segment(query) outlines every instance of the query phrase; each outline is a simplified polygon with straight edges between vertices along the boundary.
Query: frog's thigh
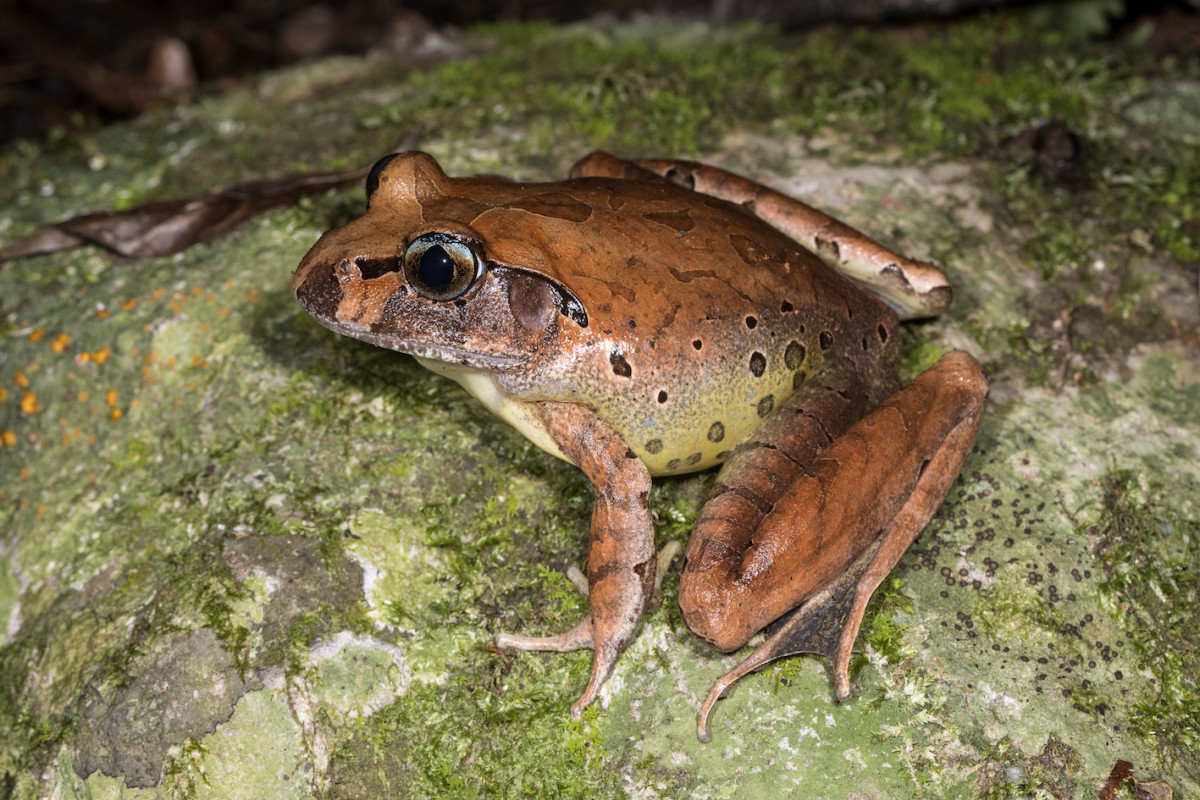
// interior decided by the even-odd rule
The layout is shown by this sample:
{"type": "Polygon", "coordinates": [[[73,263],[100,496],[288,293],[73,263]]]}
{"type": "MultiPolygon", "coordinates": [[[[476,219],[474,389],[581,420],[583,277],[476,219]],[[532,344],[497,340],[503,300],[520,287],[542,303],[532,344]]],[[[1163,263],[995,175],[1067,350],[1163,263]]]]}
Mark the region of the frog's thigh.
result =
{"type": "Polygon", "coordinates": [[[846,365],[836,365],[812,377],[769,416],[751,440],[743,443],[723,467],[700,512],[688,545],[679,601],[686,621],[692,630],[723,651],[739,648],[754,631],[741,636],[738,626],[729,625],[729,588],[739,580],[745,554],[761,542],[760,531],[784,493],[810,472],[819,454],[861,416],[864,393],[854,370],[846,365]]]}
{"type": "MultiPolygon", "coordinates": [[[[724,651],[739,648],[757,631],[838,580],[867,551],[878,547],[877,553],[855,567],[868,571],[857,583],[866,595],[850,599],[853,607],[828,635],[837,640],[851,631],[851,643],[868,597],[936,510],[974,442],[987,385],[976,362],[968,353],[951,353],[832,442],[762,513],[761,522],[754,531],[741,531],[735,519],[724,530],[715,520],[692,541],[680,591],[685,620],[693,631],[724,651]]],[[[837,641],[831,641],[819,651],[835,650],[837,641]]]]}

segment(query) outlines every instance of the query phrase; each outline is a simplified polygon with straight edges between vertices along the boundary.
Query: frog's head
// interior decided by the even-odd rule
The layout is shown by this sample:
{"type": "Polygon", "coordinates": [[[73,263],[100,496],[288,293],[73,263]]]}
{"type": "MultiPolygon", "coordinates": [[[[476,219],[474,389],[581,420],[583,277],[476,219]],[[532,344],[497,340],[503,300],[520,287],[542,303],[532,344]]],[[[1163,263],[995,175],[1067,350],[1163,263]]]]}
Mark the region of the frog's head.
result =
{"type": "MultiPolygon", "coordinates": [[[[346,226],[325,233],[300,263],[291,282],[296,299],[320,323],[337,332],[387,348],[431,359],[493,371],[516,369],[533,359],[543,344],[554,339],[561,323],[583,327],[589,323],[583,306],[569,290],[544,273],[489,252],[488,241],[471,224],[489,209],[489,189],[511,192],[511,184],[498,179],[449,179],[431,156],[417,151],[387,156],[376,164],[367,178],[368,212],[346,226]]],[[[508,242],[521,236],[504,236],[508,242]]]]}

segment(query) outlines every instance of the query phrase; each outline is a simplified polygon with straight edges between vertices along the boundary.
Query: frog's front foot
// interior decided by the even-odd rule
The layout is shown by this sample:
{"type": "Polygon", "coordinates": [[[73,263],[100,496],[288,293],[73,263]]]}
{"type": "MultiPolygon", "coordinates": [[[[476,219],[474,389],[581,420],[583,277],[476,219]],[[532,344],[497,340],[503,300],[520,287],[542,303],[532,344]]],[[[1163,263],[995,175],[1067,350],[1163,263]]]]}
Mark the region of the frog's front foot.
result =
{"type": "MultiPolygon", "coordinates": [[[[578,718],[582,711],[595,700],[600,688],[610,675],[620,654],[631,639],[642,614],[638,613],[630,626],[599,625],[600,645],[596,646],[593,630],[595,626],[592,613],[588,615],[579,625],[560,635],[548,637],[532,637],[503,633],[496,634],[496,647],[538,651],[567,652],[593,647],[596,651],[591,678],[585,691],[571,707],[572,716],[578,718]]],[[[653,595],[661,602],[661,582],[672,560],[678,555],[682,548],[678,542],[670,541],[657,553],[653,595]]],[[[579,587],[585,598],[591,595],[586,586],[579,587]]]]}

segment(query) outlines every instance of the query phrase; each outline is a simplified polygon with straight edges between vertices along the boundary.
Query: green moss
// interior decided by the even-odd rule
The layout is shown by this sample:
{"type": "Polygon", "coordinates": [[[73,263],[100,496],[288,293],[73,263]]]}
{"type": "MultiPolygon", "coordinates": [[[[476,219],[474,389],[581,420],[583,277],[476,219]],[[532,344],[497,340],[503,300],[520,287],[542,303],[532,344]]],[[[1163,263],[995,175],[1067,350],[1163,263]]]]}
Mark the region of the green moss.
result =
{"type": "Polygon", "coordinates": [[[1200,781],[1200,686],[1196,685],[1200,669],[1200,593],[1200,521],[1179,514],[1174,503],[1161,496],[1159,488],[1141,481],[1133,472],[1116,470],[1103,477],[1103,512],[1088,534],[1096,538],[1096,550],[1108,577],[1099,585],[1106,610],[1119,622],[1136,653],[1139,667],[1154,674],[1153,692],[1136,700],[1130,721],[1139,735],[1154,743],[1166,764],[1179,767],[1200,781]]]}
{"type": "MultiPolygon", "coordinates": [[[[483,680],[463,677],[442,686],[417,686],[385,710],[357,724],[350,739],[332,755],[332,797],[365,796],[470,798],[547,797],[618,797],[598,711],[592,708],[577,722],[562,713],[558,694],[537,680],[537,655],[512,664],[502,657],[477,655],[465,673],[483,676],[483,680]],[[471,728],[486,723],[487,736],[476,735],[471,728]]],[[[582,658],[576,677],[585,678],[589,659],[582,658]]]]}
{"type": "Polygon", "coordinates": [[[1051,735],[1041,753],[1032,756],[1024,752],[1007,738],[995,743],[978,766],[976,777],[977,796],[982,800],[1013,800],[1028,798],[1045,799],[1076,796],[1077,776],[1082,764],[1078,754],[1058,737],[1051,735]]]}

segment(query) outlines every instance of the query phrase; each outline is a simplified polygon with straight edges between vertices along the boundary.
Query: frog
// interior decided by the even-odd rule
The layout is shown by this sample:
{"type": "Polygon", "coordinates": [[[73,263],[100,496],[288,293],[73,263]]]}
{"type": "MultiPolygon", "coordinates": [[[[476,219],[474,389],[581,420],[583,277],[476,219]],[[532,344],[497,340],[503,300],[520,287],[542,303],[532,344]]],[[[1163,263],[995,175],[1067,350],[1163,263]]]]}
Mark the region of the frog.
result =
{"type": "Polygon", "coordinates": [[[660,594],[663,571],[655,546],[650,479],[720,467],[690,535],[677,592],[682,619],[691,632],[723,654],[740,650],[761,631],[765,636],[735,668],[718,678],[697,712],[697,736],[711,741],[710,713],[738,680],[780,658],[803,653],[822,655],[831,666],[837,700],[850,697],[849,662],[868,601],[942,502],[975,444],[988,388],[980,363],[967,351],[953,349],[904,386],[898,377],[899,321],[936,316],[952,302],[950,282],[936,265],[896,254],[845,223],[770,187],[718,167],[682,159],[623,159],[599,151],[583,157],[563,181],[526,183],[493,176],[449,177],[430,154],[410,150],[382,158],[367,175],[365,214],[321,236],[296,269],[291,283],[298,304],[322,325],[342,335],[412,356],[423,366],[454,381],[544,451],[581,469],[595,490],[587,568],[588,614],[571,630],[546,636],[501,632],[494,639],[499,650],[593,651],[590,680],[569,711],[576,718],[593,703],[660,594]]]}

